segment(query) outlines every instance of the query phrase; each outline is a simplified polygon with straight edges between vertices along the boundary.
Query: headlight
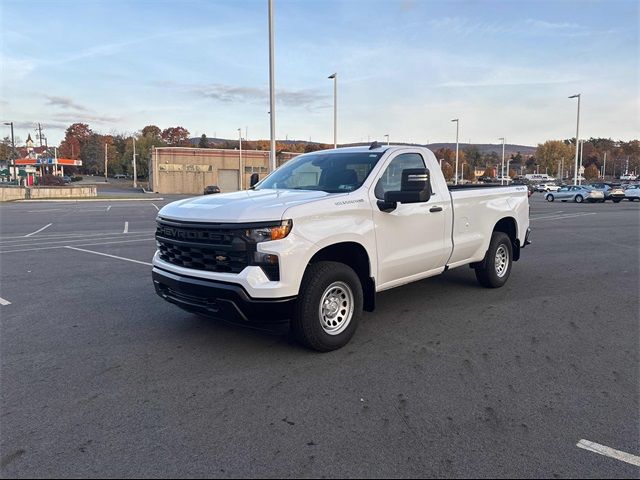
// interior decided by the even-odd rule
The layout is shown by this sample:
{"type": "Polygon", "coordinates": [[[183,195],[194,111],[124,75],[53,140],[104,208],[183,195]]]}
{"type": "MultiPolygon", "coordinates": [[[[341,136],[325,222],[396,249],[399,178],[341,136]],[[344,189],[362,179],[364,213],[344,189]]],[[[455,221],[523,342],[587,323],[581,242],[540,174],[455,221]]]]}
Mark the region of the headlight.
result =
{"type": "Polygon", "coordinates": [[[248,229],[245,231],[245,235],[257,243],[282,239],[288,236],[292,228],[292,220],[285,220],[275,225],[252,229],[248,229]]]}

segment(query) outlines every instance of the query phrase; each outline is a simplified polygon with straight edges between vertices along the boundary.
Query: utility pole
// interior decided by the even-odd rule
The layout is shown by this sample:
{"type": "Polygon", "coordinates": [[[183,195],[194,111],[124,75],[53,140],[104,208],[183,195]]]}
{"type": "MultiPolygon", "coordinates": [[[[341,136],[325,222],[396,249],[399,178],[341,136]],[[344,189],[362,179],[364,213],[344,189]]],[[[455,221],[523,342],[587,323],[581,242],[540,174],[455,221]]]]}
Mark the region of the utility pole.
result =
{"type": "Polygon", "coordinates": [[[133,188],[137,188],[137,174],[136,155],[135,140],[135,136],[132,136],[133,144],[133,188]]]}
{"type": "Polygon", "coordinates": [[[604,156],[603,173],[603,181],[606,175],[606,164],[607,152],[604,152],[604,156]]]}
{"type": "Polygon", "coordinates": [[[6,125],[10,125],[11,129],[11,134],[12,148],[11,163],[13,167],[13,178],[17,180],[16,165],[15,166],[16,156],[15,146],[14,133],[13,122],[7,122],[3,123],[6,125]]]}
{"type": "Polygon", "coordinates": [[[104,168],[105,182],[108,182],[108,148],[107,143],[105,143],[104,156],[104,168]]]}

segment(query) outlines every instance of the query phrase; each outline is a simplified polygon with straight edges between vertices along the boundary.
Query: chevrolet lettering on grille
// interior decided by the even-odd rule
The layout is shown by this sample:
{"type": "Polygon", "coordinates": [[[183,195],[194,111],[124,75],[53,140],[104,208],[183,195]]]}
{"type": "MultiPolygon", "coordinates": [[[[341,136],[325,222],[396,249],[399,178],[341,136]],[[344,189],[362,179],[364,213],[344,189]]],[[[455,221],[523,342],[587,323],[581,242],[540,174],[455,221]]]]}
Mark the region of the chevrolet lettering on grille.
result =
{"type": "Polygon", "coordinates": [[[215,233],[199,230],[200,231],[186,230],[165,226],[158,228],[158,234],[165,237],[177,239],[192,240],[218,240],[220,237],[220,235],[215,233]]]}

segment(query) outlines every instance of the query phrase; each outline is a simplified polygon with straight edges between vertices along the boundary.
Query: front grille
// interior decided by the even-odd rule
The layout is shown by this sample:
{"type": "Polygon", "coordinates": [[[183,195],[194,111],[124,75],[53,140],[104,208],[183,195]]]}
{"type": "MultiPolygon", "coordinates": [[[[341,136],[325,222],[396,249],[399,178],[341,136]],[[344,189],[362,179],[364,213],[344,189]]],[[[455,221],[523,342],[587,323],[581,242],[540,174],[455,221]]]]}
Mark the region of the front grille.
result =
{"type": "Polygon", "coordinates": [[[156,238],[159,254],[161,259],[171,264],[187,268],[212,272],[239,273],[250,263],[256,249],[256,244],[246,237],[242,228],[230,228],[218,225],[183,223],[159,220],[157,225],[156,238]]]}

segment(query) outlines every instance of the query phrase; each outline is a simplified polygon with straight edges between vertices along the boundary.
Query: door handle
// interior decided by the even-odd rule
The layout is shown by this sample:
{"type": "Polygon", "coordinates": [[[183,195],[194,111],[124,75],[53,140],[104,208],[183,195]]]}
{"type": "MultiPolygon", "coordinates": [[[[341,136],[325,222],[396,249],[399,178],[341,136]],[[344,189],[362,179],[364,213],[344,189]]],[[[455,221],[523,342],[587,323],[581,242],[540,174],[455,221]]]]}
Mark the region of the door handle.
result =
{"type": "Polygon", "coordinates": [[[443,207],[439,206],[433,206],[435,207],[431,207],[429,211],[432,212],[439,212],[443,211],[443,207]]]}

